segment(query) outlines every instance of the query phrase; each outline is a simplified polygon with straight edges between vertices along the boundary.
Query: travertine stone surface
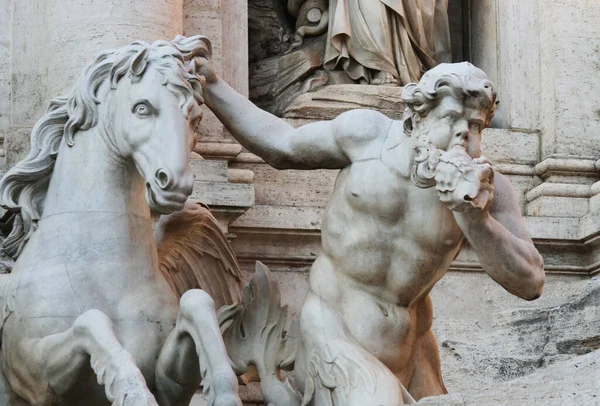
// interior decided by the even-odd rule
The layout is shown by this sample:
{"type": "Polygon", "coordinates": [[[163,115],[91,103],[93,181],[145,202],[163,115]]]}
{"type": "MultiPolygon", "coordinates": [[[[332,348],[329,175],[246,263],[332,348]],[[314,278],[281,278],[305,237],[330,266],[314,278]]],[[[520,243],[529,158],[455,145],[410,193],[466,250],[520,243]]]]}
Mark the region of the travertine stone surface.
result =
{"type": "MultiPolygon", "coordinates": [[[[3,166],[5,155],[5,140],[10,124],[10,75],[11,53],[11,31],[5,28],[0,30],[0,150],[0,164],[3,166]]],[[[0,27],[6,27],[10,26],[10,21],[12,13],[11,4],[6,1],[0,1],[0,27]]]]}
{"type": "MultiPolygon", "coordinates": [[[[43,2],[22,2],[2,0],[0,6],[10,11],[1,18],[13,18],[6,24],[0,24],[0,33],[11,38],[11,57],[2,61],[10,61],[10,69],[2,72],[11,72],[10,84],[11,90],[10,129],[6,138],[8,163],[11,167],[27,153],[27,136],[36,120],[43,112],[54,95],[64,93],[79,74],[89,57],[103,50],[121,46],[136,39],[151,41],[157,39],[169,39],[182,32],[182,0],[131,0],[115,3],[109,3],[90,0],[54,0],[43,2]]],[[[0,103],[0,116],[9,117],[8,110],[3,115],[0,103]]]]}
{"type": "MultiPolygon", "coordinates": [[[[600,273],[600,246],[596,240],[600,222],[599,173],[577,166],[547,174],[535,166],[547,157],[543,166],[556,160],[594,162],[598,159],[597,99],[598,88],[596,59],[600,21],[597,2],[582,0],[479,0],[470,2],[471,62],[484,70],[492,81],[498,84],[499,102],[493,126],[499,127],[483,135],[484,154],[493,161],[495,170],[508,176],[517,195],[528,228],[544,259],[549,277],[544,297],[583,287],[591,275],[600,273]],[[589,198],[581,196],[582,186],[589,187],[589,198]],[[560,280],[560,284],[552,285],[552,277],[560,280]]],[[[238,144],[217,145],[229,137],[215,118],[212,125],[208,109],[199,134],[215,142],[203,144],[197,151],[208,159],[194,169],[199,181],[220,182],[238,178],[226,169],[255,171],[256,205],[228,228],[247,280],[253,274],[255,260],[265,261],[282,282],[283,300],[291,306],[290,313],[297,312],[307,288],[307,271],[320,251],[320,226],[326,203],[330,198],[337,171],[277,171],[265,165],[261,159],[241,151],[238,144]]],[[[96,32],[96,37],[79,42],[68,17],[58,16],[60,21],[66,20],[65,33],[72,36],[67,49],[58,51],[65,55],[78,55],[76,48],[100,45],[102,41],[122,40],[106,47],[122,45],[138,37],[143,39],[147,30],[161,30],[154,22],[165,23],[164,30],[171,30],[172,7],[175,1],[148,1],[149,8],[137,10],[132,6],[141,2],[54,1],[50,2],[0,0],[0,96],[0,137],[5,136],[8,167],[12,166],[28,152],[30,130],[49,102],[47,62],[49,51],[60,46],[48,35],[47,6],[66,14],[70,4],[96,32]],[[110,24],[109,33],[97,30],[102,23],[110,24]],[[139,32],[136,37],[122,38],[124,32],[139,32]],[[119,20],[119,7],[125,11],[124,20],[119,20]]],[[[211,0],[183,0],[181,16],[187,35],[203,33],[213,39],[217,69],[225,75],[222,64],[223,36],[232,33],[239,41],[228,42],[231,52],[243,56],[247,50],[245,21],[240,16],[232,23],[224,16],[230,3],[211,0]]],[[[481,309],[481,301],[465,307],[462,300],[444,301],[443,296],[478,289],[485,281],[475,255],[466,247],[441,283],[453,282],[443,294],[432,294],[435,309],[448,309],[448,314],[468,313],[469,309],[481,309]]],[[[290,45],[294,22],[272,13],[264,27],[252,16],[249,22],[251,27],[262,29],[271,45],[260,58],[275,56],[290,45]]],[[[522,307],[519,302],[506,302],[501,290],[485,287],[487,295],[482,302],[512,308],[522,307]]],[[[459,367],[443,371],[450,391],[463,390],[454,384],[466,376],[459,367]]],[[[438,335],[459,330],[474,319],[452,319],[435,330],[438,335]]],[[[237,205],[234,210],[217,213],[224,230],[229,222],[245,210],[237,205]]],[[[280,0],[253,0],[249,6],[263,9],[269,3],[284,8],[280,0]]],[[[241,202],[250,202],[249,189],[243,187],[243,194],[232,194],[234,206],[241,202]]],[[[455,357],[442,351],[442,368],[455,362],[455,357]]],[[[311,119],[299,117],[289,120],[295,126],[308,123],[311,119]]],[[[237,80],[226,76],[230,82],[252,79],[252,74],[241,73],[237,80]]],[[[240,70],[247,66],[240,62],[233,67],[240,70]]],[[[52,63],[70,65],[71,61],[54,61],[52,63]]],[[[482,311],[479,323],[488,316],[482,311]]],[[[235,4],[237,13],[245,6],[235,4]]],[[[449,320],[441,313],[437,320],[449,320]]],[[[249,43],[258,46],[251,36],[249,43]]],[[[67,83],[56,73],[59,82],[67,83]]]]}
{"type": "MultiPolygon", "coordinates": [[[[183,31],[185,35],[208,34],[212,40],[215,69],[229,81],[236,90],[243,94],[248,94],[249,77],[248,72],[248,16],[246,0],[205,0],[201,1],[191,0],[183,0],[183,31]]],[[[197,178],[194,196],[209,205],[226,232],[229,224],[248,210],[254,202],[254,190],[251,184],[254,178],[253,174],[245,173],[240,177],[233,173],[231,178],[214,182],[206,182],[197,178]]],[[[198,129],[199,141],[194,150],[203,157],[213,161],[219,161],[227,167],[228,163],[243,151],[241,146],[231,139],[227,132],[211,111],[203,106],[203,125],[198,129]]]]}
{"type": "Polygon", "coordinates": [[[347,84],[329,85],[298,96],[283,112],[283,116],[292,124],[296,126],[318,120],[326,120],[336,117],[344,112],[354,109],[370,109],[378,111],[393,119],[400,119],[404,111],[404,104],[401,97],[402,88],[397,86],[382,86],[347,84]]]}
{"type": "MultiPolygon", "coordinates": [[[[235,89],[243,94],[248,94],[248,25],[247,2],[243,0],[225,0],[221,1],[213,0],[198,1],[194,0],[183,0],[183,34],[188,35],[194,35],[201,34],[210,36],[213,47],[215,67],[219,73],[230,82],[235,89]]],[[[221,142],[227,136],[222,125],[209,110],[205,109],[204,127],[199,130],[201,142],[214,141],[221,142]]]]}
{"type": "Polygon", "coordinates": [[[476,390],[472,390],[444,396],[427,398],[417,403],[432,406],[474,406],[483,404],[496,406],[529,405],[537,404],[569,406],[590,405],[597,405],[600,391],[600,382],[597,377],[600,360],[600,350],[594,353],[574,358],[542,369],[530,375],[501,384],[496,384],[476,390]]]}
{"type": "Polygon", "coordinates": [[[548,276],[544,294],[539,301],[528,303],[517,303],[513,298],[499,291],[481,275],[472,274],[462,276],[454,275],[444,278],[432,292],[433,303],[437,305],[434,326],[440,345],[443,362],[442,371],[450,378],[446,381],[450,393],[459,393],[475,388],[485,388],[500,382],[504,382],[531,374],[539,368],[572,359],[600,348],[598,337],[597,321],[600,316],[599,290],[600,282],[597,278],[591,281],[586,278],[573,278],[567,281],[556,276],[548,276]],[[472,293],[469,298],[459,296],[464,288],[472,293]]]}
{"type": "MultiPolygon", "coordinates": [[[[419,403],[430,405],[524,405],[528,404],[571,405],[596,405],[600,394],[599,370],[600,366],[600,338],[597,327],[600,310],[600,279],[595,278],[591,281],[583,280],[568,284],[553,286],[557,281],[548,280],[547,293],[554,292],[555,298],[542,298],[544,305],[503,312],[491,309],[490,317],[485,318],[472,314],[473,320],[454,331],[447,330],[444,324],[451,323],[446,312],[440,315],[437,329],[446,330],[442,344],[442,353],[447,353],[445,366],[447,370],[461,369],[461,374],[467,374],[469,380],[456,380],[450,383],[452,395],[426,399],[419,403]],[[479,339],[473,340],[476,335],[479,339]]],[[[445,292],[439,292],[438,300],[449,300],[448,286],[441,285],[445,292]]],[[[469,312],[467,304],[463,304],[465,311],[469,312]]]]}
{"type": "Polygon", "coordinates": [[[90,0],[51,0],[44,2],[45,12],[44,36],[47,40],[42,50],[45,55],[44,61],[47,71],[47,98],[57,94],[62,94],[68,89],[80,73],[83,61],[105,49],[121,46],[135,39],[145,40],[149,42],[159,39],[170,39],[183,32],[182,6],[184,0],[129,0],[112,3],[90,0]]]}
{"type": "Polygon", "coordinates": [[[599,83],[597,79],[598,67],[594,61],[598,60],[598,44],[600,40],[600,27],[597,23],[600,18],[600,3],[581,0],[563,1],[555,0],[544,4],[539,10],[539,20],[541,48],[541,76],[543,87],[542,98],[543,136],[542,151],[544,159],[553,155],[597,158],[600,153],[600,144],[597,139],[600,132],[600,124],[597,107],[600,103],[599,83]]]}

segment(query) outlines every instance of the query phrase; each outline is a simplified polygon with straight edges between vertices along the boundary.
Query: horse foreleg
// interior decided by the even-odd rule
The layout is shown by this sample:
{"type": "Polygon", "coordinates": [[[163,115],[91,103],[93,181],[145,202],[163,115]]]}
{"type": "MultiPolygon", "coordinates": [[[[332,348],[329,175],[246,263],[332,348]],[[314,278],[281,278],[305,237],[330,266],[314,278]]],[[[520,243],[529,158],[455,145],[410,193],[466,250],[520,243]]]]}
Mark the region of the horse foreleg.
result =
{"type": "Polygon", "coordinates": [[[204,394],[210,406],[241,406],[241,401],[238,394],[238,387],[237,378],[232,369],[230,364],[217,320],[214,302],[210,296],[202,290],[195,289],[187,292],[182,296],[180,303],[180,309],[175,329],[171,333],[160,353],[156,368],[156,376],[157,396],[160,406],[171,406],[188,405],[191,398],[199,386],[201,378],[204,382],[204,394]]]}
{"type": "MultiPolygon", "coordinates": [[[[18,358],[22,363],[15,367],[19,372],[20,382],[42,382],[58,396],[69,396],[76,390],[82,374],[90,367],[96,375],[99,383],[103,385],[107,399],[114,405],[156,406],[156,401],[146,385],[143,375],[137,367],[133,358],[121,345],[114,334],[111,321],[105,314],[97,310],[89,310],[78,317],[72,327],[64,332],[35,339],[23,340],[18,358]]],[[[39,403],[41,394],[20,385],[20,394],[33,404],[39,403]]]]}

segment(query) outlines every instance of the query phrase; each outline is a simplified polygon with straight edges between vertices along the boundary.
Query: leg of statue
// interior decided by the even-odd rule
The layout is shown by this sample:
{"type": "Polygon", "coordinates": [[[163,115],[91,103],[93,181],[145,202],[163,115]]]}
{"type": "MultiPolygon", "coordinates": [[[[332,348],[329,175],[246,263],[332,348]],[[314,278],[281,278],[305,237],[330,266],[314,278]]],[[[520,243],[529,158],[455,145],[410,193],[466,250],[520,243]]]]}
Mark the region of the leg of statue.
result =
{"type": "MultiPolygon", "coordinates": [[[[28,406],[24,400],[18,398],[6,380],[1,370],[0,372],[0,405],[21,406],[28,406]]],[[[0,352],[0,365],[3,365],[3,358],[0,352]]]]}
{"type": "Polygon", "coordinates": [[[411,360],[413,373],[407,386],[411,395],[418,400],[424,397],[446,394],[447,392],[442,379],[440,358],[438,346],[431,328],[433,316],[433,306],[429,295],[426,295],[417,305],[417,336],[411,360]]]}
{"type": "Polygon", "coordinates": [[[399,406],[411,401],[410,396],[395,375],[376,358],[359,345],[355,340],[348,336],[341,317],[313,293],[309,293],[301,312],[301,325],[302,347],[298,355],[304,359],[297,359],[298,367],[297,372],[303,374],[300,384],[304,394],[304,404],[315,406],[329,405],[338,406],[362,406],[366,405],[399,406]]]}
{"type": "Polygon", "coordinates": [[[157,404],[133,358],[119,343],[113,331],[111,320],[103,313],[97,310],[89,310],[78,317],[71,328],[64,332],[40,338],[21,340],[11,357],[11,373],[8,377],[12,387],[21,396],[33,404],[39,403],[39,397],[50,396],[58,398],[70,396],[81,389],[82,377],[89,377],[93,371],[96,375],[99,383],[104,386],[106,397],[115,406],[126,405],[145,406],[156,406],[157,404]],[[45,382],[48,392],[38,392],[28,382],[45,382]]]}
{"type": "Polygon", "coordinates": [[[214,302],[210,296],[202,290],[196,289],[185,292],[180,302],[180,310],[175,328],[171,333],[161,351],[156,368],[156,381],[158,402],[162,406],[172,406],[189,405],[190,400],[198,388],[202,378],[204,384],[204,393],[210,405],[221,406],[241,406],[241,401],[238,394],[238,387],[237,378],[232,369],[220,331],[219,325],[217,320],[214,302]]]}
{"type": "Polygon", "coordinates": [[[408,389],[411,395],[417,400],[429,396],[436,396],[448,393],[442,379],[440,358],[437,343],[431,329],[422,336],[417,341],[413,355],[414,372],[408,389]]]}

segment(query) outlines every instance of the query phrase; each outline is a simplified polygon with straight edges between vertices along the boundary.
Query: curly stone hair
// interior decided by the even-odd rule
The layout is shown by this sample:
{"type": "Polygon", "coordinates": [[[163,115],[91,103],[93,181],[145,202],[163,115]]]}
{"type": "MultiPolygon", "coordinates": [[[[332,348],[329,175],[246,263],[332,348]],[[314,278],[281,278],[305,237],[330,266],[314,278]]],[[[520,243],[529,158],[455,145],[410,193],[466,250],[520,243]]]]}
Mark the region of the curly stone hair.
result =
{"type": "Polygon", "coordinates": [[[157,41],[152,44],[136,41],[124,47],[100,53],[91,64],[86,67],[76,84],[67,95],[53,99],[45,114],[35,125],[31,134],[31,149],[27,157],[10,169],[0,181],[0,204],[3,208],[16,213],[11,233],[3,243],[5,254],[15,258],[19,255],[28,239],[35,230],[37,221],[42,217],[45,198],[56,160],[63,139],[69,147],[74,145],[76,132],[90,129],[98,124],[98,93],[102,83],[108,83],[111,89],[116,89],[120,80],[127,75],[131,75],[133,81],[140,79],[150,64],[163,75],[163,85],[179,98],[181,111],[186,117],[195,103],[203,104],[201,84],[195,71],[196,67],[194,57],[211,52],[211,45],[206,37],[198,35],[187,38],[179,35],[172,41],[157,41]]]}
{"type": "Polygon", "coordinates": [[[441,64],[426,72],[418,83],[412,83],[405,86],[402,93],[402,98],[406,105],[403,118],[405,131],[409,136],[412,132],[412,127],[414,122],[428,114],[439,102],[444,96],[451,96],[459,100],[465,100],[471,98],[475,98],[480,102],[480,106],[488,110],[485,126],[489,126],[495,113],[497,92],[493,84],[482,70],[467,62],[452,64],[441,64]]]}

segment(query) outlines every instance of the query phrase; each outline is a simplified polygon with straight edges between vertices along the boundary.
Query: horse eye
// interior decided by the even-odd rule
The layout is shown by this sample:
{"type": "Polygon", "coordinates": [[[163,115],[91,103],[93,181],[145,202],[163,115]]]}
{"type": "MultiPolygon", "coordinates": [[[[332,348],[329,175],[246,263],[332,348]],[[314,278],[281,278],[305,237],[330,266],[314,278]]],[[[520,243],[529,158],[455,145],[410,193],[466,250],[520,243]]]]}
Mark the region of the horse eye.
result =
{"type": "Polygon", "coordinates": [[[154,111],[154,109],[145,102],[143,101],[138,103],[134,106],[133,111],[138,117],[146,117],[152,115],[154,111]]]}
{"type": "Polygon", "coordinates": [[[135,111],[136,114],[142,116],[150,115],[149,114],[149,110],[147,106],[143,105],[139,104],[141,105],[136,106],[135,111]]]}
{"type": "Polygon", "coordinates": [[[456,117],[453,115],[447,115],[443,117],[444,120],[449,123],[454,123],[456,121],[456,117]]]}

